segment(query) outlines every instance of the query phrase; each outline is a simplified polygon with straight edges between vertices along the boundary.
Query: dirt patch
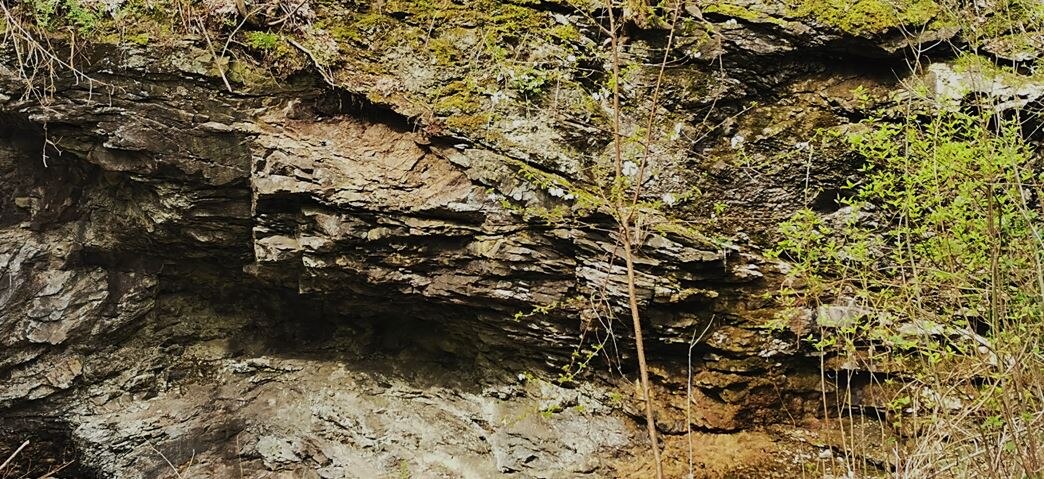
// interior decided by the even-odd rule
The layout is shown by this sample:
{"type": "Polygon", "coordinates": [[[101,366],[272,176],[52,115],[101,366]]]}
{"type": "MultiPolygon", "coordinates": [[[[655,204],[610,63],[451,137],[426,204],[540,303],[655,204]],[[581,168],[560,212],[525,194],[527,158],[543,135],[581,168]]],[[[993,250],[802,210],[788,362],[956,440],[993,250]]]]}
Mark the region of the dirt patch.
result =
{"type": "MultiPolygon", "coordinates": [[[[691,436],[691,477],[701,479],[734,478],[783,478],[799,476],[802,464],[799,458],[807,447],[787,440],[778,438],[766,432],[743,432],[727,434],[715,434],[694,432],[691,436]]],[[[689,438],[683,435],[660,437],[663,444],[664,473],[666,477],[690,477],[689,438]]],[[[655,475],[651,458],[646,447],[633,450],[635,456],[612,464],[618,478],[649,478],[655,475]]]]}

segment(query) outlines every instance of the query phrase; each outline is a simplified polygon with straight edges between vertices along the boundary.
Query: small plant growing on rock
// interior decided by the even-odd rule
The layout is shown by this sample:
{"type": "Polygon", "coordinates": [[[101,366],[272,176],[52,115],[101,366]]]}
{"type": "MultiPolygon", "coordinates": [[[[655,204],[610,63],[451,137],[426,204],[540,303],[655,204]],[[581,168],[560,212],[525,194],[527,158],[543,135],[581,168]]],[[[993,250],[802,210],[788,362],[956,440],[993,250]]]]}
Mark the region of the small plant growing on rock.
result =
{"type": "Polygon", "coordinates": [[[276,33],[257,31],[249,31],[244,33],[246,44],[249,47],[259,51],[268,52],[274,51],[280,45],[280,37],[276,33]]]}

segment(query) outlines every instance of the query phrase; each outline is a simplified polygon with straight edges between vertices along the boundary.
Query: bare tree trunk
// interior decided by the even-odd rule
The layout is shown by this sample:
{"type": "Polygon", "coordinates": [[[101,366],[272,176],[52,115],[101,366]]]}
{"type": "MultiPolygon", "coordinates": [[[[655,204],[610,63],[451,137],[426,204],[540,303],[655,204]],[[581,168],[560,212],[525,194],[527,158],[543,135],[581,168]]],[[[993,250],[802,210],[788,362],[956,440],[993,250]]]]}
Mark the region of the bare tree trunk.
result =
{"type": "MultiPolygon", "coordinates": [[[[628,294],[638,359],[641,385],[645,403],[645,414],[655,465],[657,479],[663,479],[663,473],[652,401],[652,396],[645,353],[640,316],[637,300],[635,272],[634,267],[634,250],[631,235],[632,212],[634,205],[629,209],[625,208],[625,191],[615,191],[624,178],[622,169],[623,155],[621,140],[621,111],[619,86],[620,82],[619,28],[612,0],[607,0],[607,11],[610,22],[609,34],[612,50],[613,100],[613,130],[614,166],[615,173],[610,195],[615,201],[616,219],[620,228],[620,234],[624,249],[627,272],[628,294]]],[[[643,5],[645,0],[639,0],[643,5]]]]}
{"type": "Polygon", "coordinates": [[[652,390],[650,384],[640,317],[637,299],[636,284],[630,228],[627,223],[621,223],[621,232],[627,271],[628,296],[635,338],[642,391],[644,396],[647,427],[654,459],[657,479],[663,479],[663,471],[653,408],[652,390]]]}

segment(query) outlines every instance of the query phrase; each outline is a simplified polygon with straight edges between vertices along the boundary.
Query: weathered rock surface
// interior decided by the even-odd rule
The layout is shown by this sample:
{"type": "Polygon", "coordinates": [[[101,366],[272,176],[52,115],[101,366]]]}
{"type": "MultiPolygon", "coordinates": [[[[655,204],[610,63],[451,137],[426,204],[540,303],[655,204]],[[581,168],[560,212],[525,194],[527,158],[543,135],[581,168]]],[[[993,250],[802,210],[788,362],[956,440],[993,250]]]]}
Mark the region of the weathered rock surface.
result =
{"type": "MultiPolygon", "coordinates": [[[[611,219],[598,210],[582,211],[567,196],[569,185],[594,181],[592,165],[607,154],[606,99],[596,80],[568,77],[558,90],[497,86],[550,72],[597,67],[597,25],[557,3],[509,7],[515,22],[560,26],[551,34],[518,40],[537,69],[498,79],[487,63],[464,61],[492,23],[455,16],[439,26],[417,3],[391,2],[366,35],[333,44],[339,63],[316,73],[314,50],[275,60],[298,69],[276,81],[250,82],[248,72],[189,38],[160,46],[104,45],[83,51],[83,78],[62,71],[48,97],[24,96],[14,57],[5,52],[0,68],[0,460],[27,438],[32,445],[15,467],[39,473],[68,460],[67,477],[648,477],[628,318],[606,314],[623,305],[627,287],[611,219]],[[418,27],[453,45],[444,52],[409,49],[418,27]],[[558,222],[535,219],[524,211],[547,211],[558,205],[576,215],[558,222]],[[603,350],[582,372],[570,358],[604,344],[603,350]],[[576,298],[600,297],[612,304],[602,309],[577,307],[576,298]],[[557,384],[556,375],[569,364],[579,383],[557,384]],[[230,93],[221,78],[227,69],[235,86],[230,93]]],[[[672,47],[678,59],[665,71],[661,126],[672,138],[653,153],[646,195],[667,205],[644,230],[636,267],[657,391],[658,416],[672,478],[688,471],[687,429],[694,428],[702,445],[694,459],[706,477],[791,477],[830,443],[813,428],[822,386],[817,362],[800,342],[816,324],[811,315],[771,329],[782,266],[763,257],[778,223],[802,205],[833,212],[839,187],[859,166],[810,144],[816,129],[840,126],[861,115],[851,92],[857,86],[886,104],[905,45],[954,35],[941,29],[916,40],[875,24],[832,24],[788,3],[750,2],[685,12],[689,24],[672,47]]],[[[358,26],[364,12],[340,3],[303,11],[294,21],[358,26]]],[[[662,30],[636,31],[627,55],[639,65],[659,62],[662,30]]],[[[651,86],[647,74],[628,80],[633,101],[651,86]]],[[[935,82],[947,86],[964,78],[933,69],[935,82]]],[[[1037,90],[1011,90],[1021,101],[1039,101],[1037,90]]],[[[639,107],[624,123],[630,133],[639,129],[639,107]]],[[[213,15],[235,15],[234,7],[214,2],[213,15]]],[[[851,312],[826,314],[839,322],[851,312]]]]}

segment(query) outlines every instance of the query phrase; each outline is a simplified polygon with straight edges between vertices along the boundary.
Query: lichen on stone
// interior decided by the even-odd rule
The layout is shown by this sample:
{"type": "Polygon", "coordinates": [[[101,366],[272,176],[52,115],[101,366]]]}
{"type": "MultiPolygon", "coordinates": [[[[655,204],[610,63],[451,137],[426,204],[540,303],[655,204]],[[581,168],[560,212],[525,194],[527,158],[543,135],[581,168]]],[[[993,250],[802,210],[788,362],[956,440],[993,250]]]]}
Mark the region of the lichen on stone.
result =
{"type": "Polygon", "coordinates": [[[714,3],[704,6],[702,10],[704,14],[715,14],[737,19],[748,22],[773,24],[779,26],[786,26],[787,22],[780,18],[776,17],[764,12],[757,11],[747,6],[738,4],[721,2],[723,3],[714,3]]]}

